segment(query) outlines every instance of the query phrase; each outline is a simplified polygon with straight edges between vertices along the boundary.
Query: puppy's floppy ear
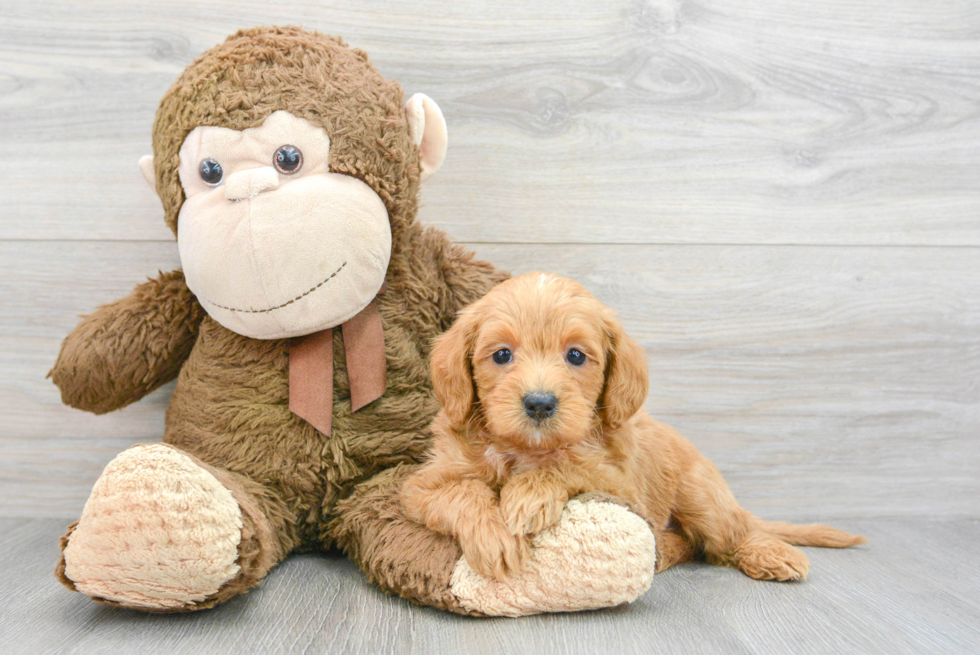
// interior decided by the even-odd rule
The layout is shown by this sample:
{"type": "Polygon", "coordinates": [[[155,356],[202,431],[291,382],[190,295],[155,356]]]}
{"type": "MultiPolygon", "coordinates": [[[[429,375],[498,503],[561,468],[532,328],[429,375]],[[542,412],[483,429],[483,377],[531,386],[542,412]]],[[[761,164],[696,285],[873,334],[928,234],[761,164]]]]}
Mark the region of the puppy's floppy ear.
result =
{"type": "Polygon", "coordinates": [[[604,318],[608,345],[605,384],[601,402],[603,422],[611,428],[619,427],[636,413],[642,406],[648,394],[649,382],[645,351],[637,342],[626,334],[621,324],[610,312],[604,318]]]}
{"type": "Polygon", "coordinates": [[[465,424],[472,410],[475,394],[472,373],[471,354],[477,331],[477,315],[472,306],[461,312],[452,327],[437,339],[431,355],[431,372],[435,394],[452,425],[459,426],[465,424]]]}

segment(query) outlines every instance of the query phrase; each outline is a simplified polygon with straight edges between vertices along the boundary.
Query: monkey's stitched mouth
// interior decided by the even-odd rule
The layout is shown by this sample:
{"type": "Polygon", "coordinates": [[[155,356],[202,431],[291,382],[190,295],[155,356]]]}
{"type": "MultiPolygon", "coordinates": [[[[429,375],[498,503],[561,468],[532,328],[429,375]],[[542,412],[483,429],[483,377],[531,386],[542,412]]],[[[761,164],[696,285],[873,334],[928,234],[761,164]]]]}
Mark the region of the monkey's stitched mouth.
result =
{"type": "Polygon", "coordinates": [[[347,264],[346,261],[341,264],[339,268],[322,281],[305,292],[286,302],[270,308],[264,309],[243,309],[230,307],[219,304],[201,297],[201,299],[213,306],[235,312],[255,314],[262,313],[268,313],[287,306],[303,298],[317,290],[339,274],[347,264]]]}

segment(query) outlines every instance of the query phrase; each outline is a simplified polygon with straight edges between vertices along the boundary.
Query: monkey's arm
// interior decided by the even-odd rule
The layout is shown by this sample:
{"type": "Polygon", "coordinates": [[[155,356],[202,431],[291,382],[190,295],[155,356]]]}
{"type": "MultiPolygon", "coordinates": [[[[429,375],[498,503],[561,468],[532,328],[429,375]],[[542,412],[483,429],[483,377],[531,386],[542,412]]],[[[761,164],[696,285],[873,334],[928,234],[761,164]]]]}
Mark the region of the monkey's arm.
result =
{"type": "Polygon", "coordinates": [[[442,269],[449,292],[446,306],[448,322],[446,328],[454,321],[458,311],[481,298],[492,288],[510,277],[509,273],[495,268],[493,264],[483,260],[475,259],[473,252],[459,245],[450,243],[444,252],[442,269]]]}
{"type": "Polygon", "coordinates": [[[185,283],[182,271],[171,271],[138,286],[129,296],[99,308],[93,314],[86,316],[64,341],[56,363],[48,375],[61,391],[63,402],[73,407],[101,414],[123,407],[141,398],[163,384],[175,378],[195,341],[204,312],[185,283]]]}
{"type": "Polygon", "coordinates": [[[420,328],[436,326],[440,333],[448,329],[455,319],[459,310],[482,297],[494,286],[510,277],[508,273],[498,270],[489,262],[475,259],[472,252],[453,242],[443,231],[433,228],[424,228],[416,223],[411,226],[404,249],[408,255],[413,281],[402,290],[406,303],[420,322],[420,328]]]}

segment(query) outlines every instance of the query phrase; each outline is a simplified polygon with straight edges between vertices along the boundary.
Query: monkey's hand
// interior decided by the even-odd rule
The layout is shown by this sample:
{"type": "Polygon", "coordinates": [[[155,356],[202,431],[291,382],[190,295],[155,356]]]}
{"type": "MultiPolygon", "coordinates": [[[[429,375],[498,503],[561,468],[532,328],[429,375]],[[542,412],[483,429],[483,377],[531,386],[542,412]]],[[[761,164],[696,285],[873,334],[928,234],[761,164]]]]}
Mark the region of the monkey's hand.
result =
{"type": "Polygon", "coordinates": [[[175,378],[194,343],[204,312],[185,283],[183,273],[179,270],[163,274],[138,286],[129,296],[99,308],[93,314],[86,316],[64,341],[56,363],[48,375],[61,390],[63,402],[73,407],[101,414],[120,408],[141,398],[163,384],[175,378]]]}
{"type": "Polygon", "coordinates": [[[500,494],[500,509],[505,522],[512,535],[534,535],[557,523],[564,507],[569,498],[568,490],[558,475],[548,471],[533,470],[515,476],[506,483],[500,494]]]}

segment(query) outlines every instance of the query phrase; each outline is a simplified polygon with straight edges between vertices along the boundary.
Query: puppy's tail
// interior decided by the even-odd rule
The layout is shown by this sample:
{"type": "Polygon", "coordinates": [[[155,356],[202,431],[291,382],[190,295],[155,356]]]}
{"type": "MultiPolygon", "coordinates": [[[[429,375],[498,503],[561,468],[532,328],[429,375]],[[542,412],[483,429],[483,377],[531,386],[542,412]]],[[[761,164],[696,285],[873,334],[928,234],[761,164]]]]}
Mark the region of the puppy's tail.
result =
{"type": "Polygon", "coordinates": [[[778,538],[792,545],[801,546],[810,546],[832,548],[844,548],[867,543],[867,539],[862,536],[850,534],[844,531],[820,524],[801,525],[782,522],[767,521],[754,516],[754,524],[759,530],[778,538]]]}

